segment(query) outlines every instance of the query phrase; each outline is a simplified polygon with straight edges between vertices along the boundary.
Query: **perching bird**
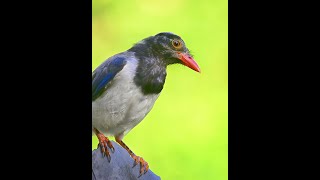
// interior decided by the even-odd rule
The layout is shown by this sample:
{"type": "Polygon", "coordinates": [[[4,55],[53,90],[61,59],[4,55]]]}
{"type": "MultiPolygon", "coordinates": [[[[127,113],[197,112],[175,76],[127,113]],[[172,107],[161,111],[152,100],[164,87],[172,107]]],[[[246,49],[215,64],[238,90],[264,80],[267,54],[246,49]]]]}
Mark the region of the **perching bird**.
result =
{"type": "Polygon", "coordinates": [[[144,39],[126,51],[115,55],[109,58],[93,71],[92,76],[92,129],[98,138],[100,147],[103,153],[108,157],[110,163],[111,157],[108,149],[109,147],[113,153],[114,149],[107,136],[114,136],[116,141],[124,148],[126,149],[135,162],[134,166],[140,162],[140,176],[148,171],[149,167],[147,162],[140,157],[135,155],[125,144],[122,140],[125,135],[133,128],[142,121],[152,108],[159,95],[163,88],[167,74],[166,67],[171,64],[182,64],[200,73],[200,68],[194,60],[184,42],[179,36],[172,33],[164,32],[144,39]]]}

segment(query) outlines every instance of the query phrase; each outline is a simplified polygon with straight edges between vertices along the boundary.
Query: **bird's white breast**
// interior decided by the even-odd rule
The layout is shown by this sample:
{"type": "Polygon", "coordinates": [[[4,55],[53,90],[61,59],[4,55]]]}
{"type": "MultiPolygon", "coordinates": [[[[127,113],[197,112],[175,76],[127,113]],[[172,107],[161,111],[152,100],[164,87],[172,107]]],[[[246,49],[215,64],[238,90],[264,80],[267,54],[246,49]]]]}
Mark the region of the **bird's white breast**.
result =
{"type": "Polygon", "coordinates": [[[115,136],[123,134],[123,135],[127,134],[130,130],[143,120],[143,119],[150,111],[159,95],[160,94],[146,95],[142,94],[140,88],[135,85],[134,81],[134,77],[137,65],[136,59],[130,59],[125,66],[114,78],[108,85],[107,88],[108,88],[101,97],[92,102],[92,124],[93,128],[96,128],[107,136],[115,136]]]}

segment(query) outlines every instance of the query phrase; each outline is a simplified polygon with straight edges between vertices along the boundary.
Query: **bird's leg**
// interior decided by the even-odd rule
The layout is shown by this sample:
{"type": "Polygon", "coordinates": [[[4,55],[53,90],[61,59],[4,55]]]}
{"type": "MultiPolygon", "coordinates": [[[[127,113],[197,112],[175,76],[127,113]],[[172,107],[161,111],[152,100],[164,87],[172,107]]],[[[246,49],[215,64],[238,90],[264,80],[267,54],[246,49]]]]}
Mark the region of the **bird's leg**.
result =
{"type": "Polygon", "coordinates": [[[109,162],[111,161],[111,157],[109,152],[108,147],[110,148],[112,152],[114,152],[114,148],[111,142],[111,141],[95,128],[93,129],[99,141],[99,143],[102,153],[107,156],[109,162]]]}
{"type": "Polygon", "coordinates": [[[139,162],[140,164],[140,173],[139,177],[143,174],[144,174],[149,170],[149,166],[148,164],[143,158],[136,155],[132,152],[129,148],[121,139],[122,138],[116,137],[115,138],[116,142],[117,142],[124,148],[125,148],[130,155],[134,160],[134,164],[133,167],[135,167],[139,162]]]}

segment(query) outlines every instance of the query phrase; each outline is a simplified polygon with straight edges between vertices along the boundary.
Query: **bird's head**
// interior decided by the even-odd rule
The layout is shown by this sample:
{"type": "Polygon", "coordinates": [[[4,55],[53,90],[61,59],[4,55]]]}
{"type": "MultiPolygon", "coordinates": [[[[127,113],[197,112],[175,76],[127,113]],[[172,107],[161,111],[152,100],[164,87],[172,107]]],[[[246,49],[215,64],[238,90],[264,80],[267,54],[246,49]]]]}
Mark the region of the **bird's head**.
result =
{"type": "MultiPolygon", "coordinates": [[[[200,69],[190,53],[189,49],[186,47],[185,43],[181,38],[181,37],[175,34],[167,32],[163,32],[153,36],[149,37],[143,40],[136,44],[134,49],[141,52],[143,48],[147,48],[150,53],[146,53],[149,55],[155,56],[157,58],[161,61],[166,65],[174,64],[179,63],[177,64],[182,64],[200,73],[200,69]]],[[[143,56],[146,54],[145,52],[143,56]]]]}

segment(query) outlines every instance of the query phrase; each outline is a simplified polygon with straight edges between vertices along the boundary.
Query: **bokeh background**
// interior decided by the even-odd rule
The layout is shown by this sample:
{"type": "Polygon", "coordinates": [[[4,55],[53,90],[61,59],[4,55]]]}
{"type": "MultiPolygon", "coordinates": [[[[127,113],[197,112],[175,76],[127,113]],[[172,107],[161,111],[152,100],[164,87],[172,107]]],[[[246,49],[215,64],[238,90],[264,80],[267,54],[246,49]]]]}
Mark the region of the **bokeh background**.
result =
{"type": "MultiPolygon", "coordinates": [[[[201,69],[201,74],[180,65],[168,66],[166,83],[162,92],[154,107],[147,117],[124,138],[124,142],[138,155],[142,156],[149,164],[152,171],[165,180],[211,179],[216,180],[227,180],[228,176],[228,66],[228,0],[157,0],[92,0],[92,70],[109,57],[117,53],[127,50],[135,43],[146,37],[162,32],[172,32],[181,36],[194,56],[201,69]]],[[[92,150],[96,148],[98,143],[97,137],[93,136],[92,150]]]]}

